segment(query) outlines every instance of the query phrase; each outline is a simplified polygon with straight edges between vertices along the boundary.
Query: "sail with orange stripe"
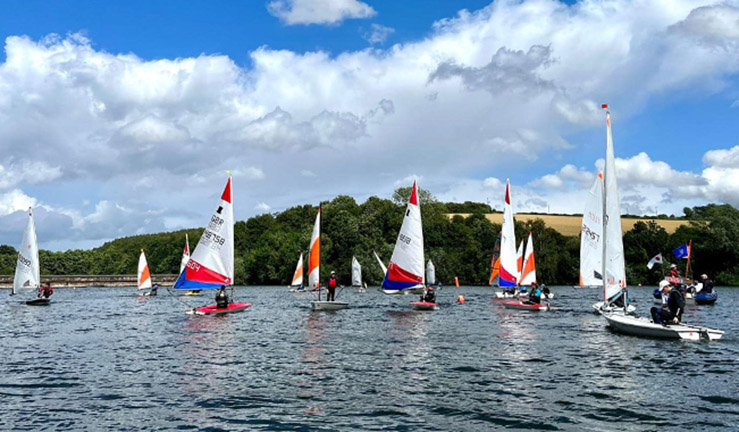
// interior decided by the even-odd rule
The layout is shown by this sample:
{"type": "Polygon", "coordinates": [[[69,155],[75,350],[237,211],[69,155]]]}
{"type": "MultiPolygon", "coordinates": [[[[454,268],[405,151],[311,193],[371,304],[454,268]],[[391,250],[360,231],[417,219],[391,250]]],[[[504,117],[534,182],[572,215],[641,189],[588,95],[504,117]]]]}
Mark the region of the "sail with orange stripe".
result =
{"type": "Polygon", "coordinates": [[[292,286],[301,286],[303,283],[303,253],[301,253],[296,268],[291,285],[292,286]]]}
{"type": "Polygon", "coordinates": [[[529,234],[525,251],[520,285],[525,286],[531,285],[533,282],[537,282],[536,275],[536,269],[534,253],[534,248],[532,235],[531,231],[529,234]]]}
{"type": "Polygon", "coordinates": [[[152,287],[151,277],[148,264],[146,259],[145,254],[143,249],[141,249],[141,253],[139,258],[137,276],[138,290],[147,289],[152,287]]]}
{"type": "Polygon", "coordinates": [[[490,267],[491,271],[489,281],[489,285],[493,285],[496,277],[498,277],[500,268],[500,256],[501,242],[501,238],[500,233],[496,241],[490,267]]]}
{"type": "Polygon", "coordinates": [[[319,269],[320,265],[320,230],[321,208],[319,207],[311,237],[310,245],[309,266],[308,270],[309,286],[311,288],[315,288],[320,286],[320,273],[319,269]]]}

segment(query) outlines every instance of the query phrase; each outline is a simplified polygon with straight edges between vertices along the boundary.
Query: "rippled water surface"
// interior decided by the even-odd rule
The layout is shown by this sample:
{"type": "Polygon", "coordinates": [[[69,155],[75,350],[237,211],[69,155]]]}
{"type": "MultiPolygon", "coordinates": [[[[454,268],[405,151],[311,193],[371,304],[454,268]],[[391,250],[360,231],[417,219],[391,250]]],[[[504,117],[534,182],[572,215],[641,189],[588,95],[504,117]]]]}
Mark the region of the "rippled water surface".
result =
{"type": "MultiPolygon", "coordinates": [[[[432,312],[415,312],[408,309],[409,296],[388,297],[373,289],[362,295],[346,290],[339,297],[350,302],[353,308],[332,313],[311,313],[308,294],[292,294],[284,287],[238,287],[237,299],[254,303],[246,312],[217,318],[185,315],[185,306],[163,290],[157,298],[137,299],[133,289],[57,289],[50,307],[28,307],[0,292],[2,367],[0,375],[0,430],[486,430],[506,428],[524,430],[739,430],[739,326],[735,312],[739,303],[739,289],[720,289],[717,306],[688,306],[685,321],[723,329],[727,334],[718,343],[650,340],[614,334],[607,330],[604,319],[588,312],[599,291],[565,287],[555,288],[554,310],[540,314],[505,310],[491,300],[491,290],[477,287],[446,288],[439,293],[440,310],[432,312]],[[466,295],[466,304],[454,304],[459,293],[466,295]]],[[[631,289],[641,314],[651,307],[650,288],[631,289]]],[[[179,297],[192,304],[212,303],[209,297],[179,297]]]]}

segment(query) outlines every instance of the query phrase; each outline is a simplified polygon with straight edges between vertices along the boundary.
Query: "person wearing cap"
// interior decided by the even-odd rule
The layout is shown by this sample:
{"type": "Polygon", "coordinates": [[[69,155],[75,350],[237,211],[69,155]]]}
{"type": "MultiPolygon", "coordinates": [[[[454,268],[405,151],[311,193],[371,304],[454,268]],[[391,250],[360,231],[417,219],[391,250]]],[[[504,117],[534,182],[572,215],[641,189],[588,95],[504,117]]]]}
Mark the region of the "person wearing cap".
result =
{"type": "Polygon", "coordinates": [[[702,284],[702,289],[699,291],[702,293],[709,293],[707,294],[713,293],[714,289],[714,282],[708,278],[709,277],[705,274],[701,274],[702,284]]]}
{"type": "Polygon", "coordinates": [[[669,276],[675,278],[679,278],[679,272],[676,264],[671,264],[669,272],[669,276]]]}
{"type": "Polygon", "coordinates": [[[331,271],[330,276],[326,284],[327,290],[327,301],[335,301],[335,291],[338,285],[338,281],[337,280],[335,271],[331,271]]]}
{"type": "Polygon", "coordinates": [[[663,293],[668,296],[666,307],[652,307],[650,311],[654,323],[663,325],[680,323],[685,306],[685,302],[683,297],[679,290],[673,290],[671,285],[668,281],[664,280],[660,282],[659,286],[663,293]]]}

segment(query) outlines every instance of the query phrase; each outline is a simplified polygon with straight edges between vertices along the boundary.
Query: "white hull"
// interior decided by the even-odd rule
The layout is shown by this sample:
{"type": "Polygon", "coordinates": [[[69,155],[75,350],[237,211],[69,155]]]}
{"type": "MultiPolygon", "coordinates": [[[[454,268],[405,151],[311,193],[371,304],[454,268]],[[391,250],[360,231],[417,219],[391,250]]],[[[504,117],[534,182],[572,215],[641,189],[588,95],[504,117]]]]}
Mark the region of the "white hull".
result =
{"type": "Polygon", "coordinates": [[[317,301],[311,301],[311,309],[315,311],[327,311],[345,309],[349,307],[349,304],[345,302],[317,301]]]}
{"type": "Polygon", "coordinates": [[[423,293],[424,289],[423,287],[419,287],[417,288],[413,288],[402,290],[386,290],[382,289],[383,293],[390,295],[407,295],[411,294],[418,295],[423,293]]]}
{"type": "MultiPolygon", "coordinates": [[[[623,313],[623,308],[619,307],[614,307],[613,305],[606,307],[608,308],[603,309],[604,302],[599,302],[592,305],[592,307],[596,313],[613,313],[611,312],[619,313],[623,313]]],[[[632,304],[627,307],[627,313],[634,313],[636,309],[632,304]]]]}
{"type": "Polygon", "coordinates": [[[495,293],[494,291],[495,297],[496,298],[515,298],[515,295],[505,292],[496,291],[495,293]]]}
{"type": "Polygon", "coordinates": [[[664,325],[652,323],[646,319],[617,313],[604,313],[603,315],[612,329],[617,332],[630,335],[650,338],[677,339],[696,341],[703,340],[718,340],[724,335],[723,331],[701,327],[686,325],[664,325]]]}

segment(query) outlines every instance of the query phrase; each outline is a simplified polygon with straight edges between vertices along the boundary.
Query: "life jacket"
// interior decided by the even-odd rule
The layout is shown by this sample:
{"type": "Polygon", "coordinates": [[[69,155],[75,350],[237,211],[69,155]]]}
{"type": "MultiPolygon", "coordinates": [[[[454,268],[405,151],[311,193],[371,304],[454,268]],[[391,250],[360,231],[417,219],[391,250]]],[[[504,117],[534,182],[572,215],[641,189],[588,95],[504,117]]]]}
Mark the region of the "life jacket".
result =
{"type": "Polygon", "coordinates": [[[330,278],[329,281],[329,288],[336,288],[337,284],[336,279],[334,278],[330,278]]]}

